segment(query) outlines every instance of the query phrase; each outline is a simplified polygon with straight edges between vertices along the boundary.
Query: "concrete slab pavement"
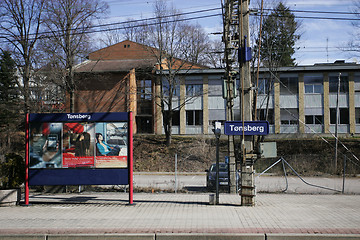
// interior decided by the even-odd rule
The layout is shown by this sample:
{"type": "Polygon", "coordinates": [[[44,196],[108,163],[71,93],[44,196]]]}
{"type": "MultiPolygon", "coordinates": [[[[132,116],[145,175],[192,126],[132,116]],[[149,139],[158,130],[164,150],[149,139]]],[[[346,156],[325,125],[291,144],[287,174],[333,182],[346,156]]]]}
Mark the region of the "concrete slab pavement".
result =
{"type": "Polygon", "coordinates": [[[128,193],[109,193],[53,194],[34,194],[30,196],[30,206],[0,207],[0,236],[21,235],[46,235],[48,240],[53,235],[67,236],[73,234],[80,236],[84,234],[93,234],[97,236],[107,234],[148,234],[162,240],[161,234],[169,234],[175,237],[180,235],[182,239],[213,239],[209,238],[184,238],[183,235],[206,234],[210,236],[236,235],[251,236],[243,239],[258,239],[265,236],[278,236],[273,234],[278,234],[282,237],[293,234],[298,234],[309,237],[313,236],[324,236],[328,233],[332,236],[345,236],[360,240],[360,195],[309,195],[287,194],[257,194],[255,207],[240,207],[240,196],[232,194],[220,194],[220,205],[209,205],[209,194],[173,194],[165,193],[161,194],[139,193],[134,194],[134,205],[128,205],[128,193]]]}

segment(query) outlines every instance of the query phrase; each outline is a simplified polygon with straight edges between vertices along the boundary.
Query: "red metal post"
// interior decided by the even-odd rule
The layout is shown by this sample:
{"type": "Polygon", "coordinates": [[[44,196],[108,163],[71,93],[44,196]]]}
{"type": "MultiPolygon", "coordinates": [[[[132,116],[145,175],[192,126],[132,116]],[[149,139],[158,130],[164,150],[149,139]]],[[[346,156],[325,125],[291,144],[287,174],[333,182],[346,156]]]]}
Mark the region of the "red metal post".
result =
{"type": "Polygon", "coordinates": [[[129,204],[133,204],[133,113],[131,112],[129,112],[129,167],[129,204]]]}
{"type": "Polygon", "coordinates": [[[29,113],[27,113],[26,116],[26,127],[25,134],[26,146],[26,150],[25,155],[26,153],[25,159],[26,165],[25,172],[26,170],[25,181],[25,205],[29,205],[29,113]]]}

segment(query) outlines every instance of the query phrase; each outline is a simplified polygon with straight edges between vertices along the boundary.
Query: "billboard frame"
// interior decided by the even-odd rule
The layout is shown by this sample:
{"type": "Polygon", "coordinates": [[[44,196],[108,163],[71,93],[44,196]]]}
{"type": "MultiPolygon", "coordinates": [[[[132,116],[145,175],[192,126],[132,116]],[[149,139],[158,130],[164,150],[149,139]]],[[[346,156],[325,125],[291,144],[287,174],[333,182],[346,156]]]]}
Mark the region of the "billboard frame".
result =
{"type": "Polygon", "coordinates": [[[104,112],[102,113],[38,113],[26,114],[26,129],[25,133],[26,147],[26,155],[25,159],[26,163],[25,192],[25,205],[29,205],[29,186],[44,185],[129,185],[129,205],[133,204],[133,112],[104,112]],[[51,169],[45,168],[30,168],[30,124],[33,123],[116,123],[119,122],[127,122],[127,167],[121,168],[117,167],[103,168],[55,168],[51,169]]]}

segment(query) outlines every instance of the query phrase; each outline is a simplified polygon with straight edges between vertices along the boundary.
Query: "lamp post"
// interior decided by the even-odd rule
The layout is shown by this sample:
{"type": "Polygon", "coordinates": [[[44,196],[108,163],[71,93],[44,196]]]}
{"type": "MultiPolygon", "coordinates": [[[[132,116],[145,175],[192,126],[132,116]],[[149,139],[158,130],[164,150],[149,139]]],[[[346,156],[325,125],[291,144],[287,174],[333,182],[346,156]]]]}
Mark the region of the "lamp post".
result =
{"type": "Polygon", "coordinates": [[[221,122],[215,122],[215,129],[213,130],[216,138],[216,199],[215,204],[218,205],[219,203],[219,141],[221,133],[221,122]]]}

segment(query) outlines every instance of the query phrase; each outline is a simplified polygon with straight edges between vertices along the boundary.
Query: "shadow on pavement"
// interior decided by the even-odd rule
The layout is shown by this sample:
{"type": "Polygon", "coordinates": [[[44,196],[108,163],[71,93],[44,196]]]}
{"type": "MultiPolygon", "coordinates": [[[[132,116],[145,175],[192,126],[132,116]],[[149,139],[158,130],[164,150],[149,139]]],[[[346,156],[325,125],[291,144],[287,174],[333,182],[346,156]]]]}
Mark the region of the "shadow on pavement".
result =
{"type": "MultiPolygon", "coordinates": [[[[129,200],[122,197],[122,199],[110,198],[103,198],[100,196],[71,196],[67,197],[63,195],[59,196],[53,195],[44,195],[38,194],[38,195],[30,197],[30,205],[127,205],[129,202],[129,200]]],[[[152,194],[149,193],[150,196],[154,194],[154,199],[142,199],[136,198],[136,194],[134,194],[134,199],[133,201],[134,205],[143,203],[146,204],[156,203],[165,204],[173,204],[180,205],[178,204],[187,205],[210,205],[208,199],[205,198],[205,201],[201,201],[193,200],[191,192],[188,194],[189,196],[188,200],[181,201],[175,200],[168,200],[167,193],[159,194],[158,193],[152,194]],[[162,194],[164,196],[164,200],[161,199],[162,194]]],[[[206,193],[206,188],[202,187],[189,187],[199,191],[206,193]]],[[[218,205],[227,206],[238,206],[235,204],[229,204],[225,203],[218,205]]],[[[24,202],[21,202],[21,205],[25,206],[24,202]]]]}

